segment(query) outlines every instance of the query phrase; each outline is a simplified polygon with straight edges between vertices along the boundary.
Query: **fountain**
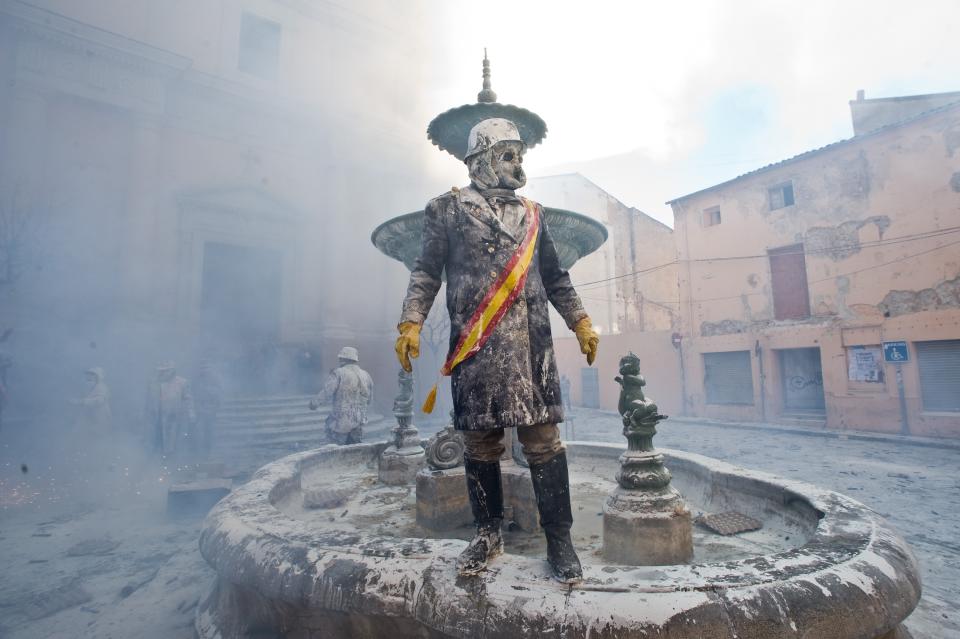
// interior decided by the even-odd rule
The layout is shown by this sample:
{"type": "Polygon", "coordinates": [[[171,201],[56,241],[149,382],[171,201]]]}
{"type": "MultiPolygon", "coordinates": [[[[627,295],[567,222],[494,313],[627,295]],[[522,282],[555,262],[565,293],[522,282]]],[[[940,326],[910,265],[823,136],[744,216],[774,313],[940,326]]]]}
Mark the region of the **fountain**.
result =
{"type": "MultiPolygon", "coordinates": [[[[489,61],[484,57],[484,89],[478,94],[478,103],[459,106],[440,114],[428,126],[428,137],[437,146],[462,161],[465,153],[468,133],[475,124],[487,118],[505,118],[515,123],[528,148],[532,148],[546,137],[546,124],[538,115],[524,108],[495,102],[497,97],[490,87],[489,61]]],[[[608,232],[603,224],[587,216],[568,210],[543,206],[545,219],[556,245],[561,265],[568,270],[576,261],[598,249],[607,240],[608,232]]],[[[404,263],[411,270],[419,253],[424,220],[424,211],[418,211],[393,218],[378,226],[371,235],[372,242],[383,253],[404,263]]]]}
{"type": "Polygon", "coordinates": [[[659,450],[690,510],[708,513],[735,511],[762,523],[762,529],[728,537],[693,528],[693,562],[656,566],[625,565],[606,561],[602,511],[610,493],[620,488],[614,477],[623,445],[568,441],[575,514],[573,537],[584,565],[584,582],[570,589],[550,578],[539,535],[520,529],[506,532],[507,554],[495,560],[490,571],[474,578],[458,578],[454,562],[473,532],[468,526],[438,533],[418,523],[417,490],[411,485],[388,485],[378,481],[379,459],[388,442],[325,447],[291,455],[261,468],[250,482],[236,489],[209,513],[200,540],[201,552],[218,576],[197,609],[196,630],[201,639],[266,636],[303,637],[471,637],[484,636],[633,637],[710,638],[765,637],[836,639],[901,639],[909,636],[899,625],[915,607],[920,595],[918,568],[906,543],[878,513],[841,494],[681,451],[659,450]],[[336,497],[323,504],[306,497],[319,494],[336,497]]]}
{"type": "MultiPolygon", "coordinates": [[[[652,436],[663,417],[643,391],[636,356],[621,360],[621,417],[629,446],[567,441],[574,515],[573,539],[583,563],[584,581],[571,587],[556,583],[547,567],[528,472],[512,462],[508,444],[503,468],[507,550],[477,577],[458,577],[454,562],[472,534],[461,463],[462,443],[451,426],[424,443],[413,426],[409,376],[400,375],[401,392],[394,407],[398,423],[394,441],[323,447],[290,455],[267,465],[213,508],[205,521],[200,540],[201,553],[217,574],[209,592],[198,605],[195,628],[200,639],[252,637],[481,637],[734,638],[903,639],[909,636],[901,625],[921,597],[918,567],[906,544],[879,514],[844,495],[689,453],[652,448],[652,436]],[[737,535],[718,535],[692,524],[692,511],[706,514],[698,522],[729,513],[750,524],[737,535]]],[[[456,156],[474,119],[512,117],[530,147],[544,138],[546,124],[530,111],[494,102],[487,63],[479,102],[446,112],[432,122],[428,134],[435,144],[456,156]]],[[[607,235],[600,224],[571,212],[547,209],[547,219],[566,267],[599,246],[607,235]]],[[[374,230],[372,241],[383,252],[411,266],[418,250],[423,212],[397,217],[374,230]]]]}

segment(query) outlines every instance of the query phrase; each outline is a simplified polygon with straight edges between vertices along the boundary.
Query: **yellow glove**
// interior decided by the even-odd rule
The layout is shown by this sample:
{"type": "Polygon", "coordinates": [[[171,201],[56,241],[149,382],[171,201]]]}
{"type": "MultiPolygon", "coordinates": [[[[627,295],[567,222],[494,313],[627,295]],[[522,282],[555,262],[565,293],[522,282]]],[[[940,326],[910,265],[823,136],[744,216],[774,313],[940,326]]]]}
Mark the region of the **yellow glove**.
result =
{"type": "Polygon", "coordinates": [[[597,355],[599,340],[599,335],[593,330],[592,323],[589,317],[585,317],[578,321],[574,328],[575,333],[580,345],[581,352],[587,356],[587,361],[588,365],[592,365],[597,355]]]}
{"type": "Polygon", "coordinates": [[[415,322],[404,322],[397,325],[400,335],[397,339],[395,345],[395,350],[399,361],[404,370],[408,372],[412,372],[412,367],[409,357],[418,358],[420,353],[420,337],[421,325],[415,322]]]}

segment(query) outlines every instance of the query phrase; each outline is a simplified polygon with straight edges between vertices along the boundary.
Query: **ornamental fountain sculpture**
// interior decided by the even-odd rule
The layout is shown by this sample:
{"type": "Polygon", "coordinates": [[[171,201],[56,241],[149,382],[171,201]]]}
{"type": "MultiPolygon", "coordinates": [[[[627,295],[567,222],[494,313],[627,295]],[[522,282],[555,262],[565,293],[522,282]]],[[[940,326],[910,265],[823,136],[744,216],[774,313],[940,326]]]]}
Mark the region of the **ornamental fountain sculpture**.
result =
{"type": "Polygon", "coordinates": [[[632,352],[620,359],[619,375],[615,379],[622,389],[617,407],[624,426],[623,433],[628,441],[628,449],[619,457],[620,468],[616,476],[618,486],[609,496],[603,507],[603,558],[611,562],[635,565],[669,565],[689,562],[693,555],[692,523],[690,511],[679,492],[671,486],[671,474],[664,464],[664,455],[653,448],[653,440],[657,424],[668,417],[659,413],[657,405],[644,395],[645,378],[640,374],[640,359],[632,352]]]}
{"type": "Polygon", "coordinates": [[[403,485],[411,482],[424,465],[425,453],[420,441],[418,430],[413,424],[413,374],[400,369],[398,377],[400,391],[394,402],[393,413],[397,421],[397,426],[393,429],[394,443],[384,450],[380,457],[378,474],[380,482],[390,485],[403,485]]]}
{"type": "MultiPolygon", "coordinates": [[[[515,124],[527,148],[533,148],[546,137],[547,127],[543,119],[535,113],[518,106],[498,103],[496,94],[491,88],[489,62],[485,55],[483,69],[483,88],[478,95],[478,101],[451,109],[439,115],[430,122],[426,134],[433,144],[462,161],[467,151],[468,132],[480,121],[490,118],[501,118],[509,120],[515,124]]],[[[545,219],[556,245],[561,266],[568,270],[576,261],[598,249],[608,239],[608,232],[603,224],[583,214],[543,205],[545,219]]],[[[421,249],[421,239],[424,222],[423,210],[392,218],[380,225],[372,232],[371,240],[377,249],[388,256],[403,262],[411,271],[421,249]]]]}

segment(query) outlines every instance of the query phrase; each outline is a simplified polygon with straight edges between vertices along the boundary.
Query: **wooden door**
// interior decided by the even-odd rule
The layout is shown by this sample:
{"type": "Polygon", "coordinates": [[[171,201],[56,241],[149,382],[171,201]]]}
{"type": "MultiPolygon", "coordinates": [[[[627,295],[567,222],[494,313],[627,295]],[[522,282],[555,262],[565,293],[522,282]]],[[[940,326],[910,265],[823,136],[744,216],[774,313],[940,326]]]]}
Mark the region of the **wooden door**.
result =
{"type": "Polygon", "coordinates": [[[794,319],[804,319],[810,316],[809,294],[807,280],[804,249],[803,244],[797,244],[768,251],[770,264],[775,319],[779,320],[794,319]]]}

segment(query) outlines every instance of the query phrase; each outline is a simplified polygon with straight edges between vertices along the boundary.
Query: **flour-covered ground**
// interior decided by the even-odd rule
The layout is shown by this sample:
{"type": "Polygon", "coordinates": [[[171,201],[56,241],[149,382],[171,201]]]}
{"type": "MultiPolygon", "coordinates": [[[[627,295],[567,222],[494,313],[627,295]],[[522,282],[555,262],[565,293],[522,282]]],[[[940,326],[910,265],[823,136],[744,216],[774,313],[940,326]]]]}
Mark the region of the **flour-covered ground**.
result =
{"type": "Polygon", "coordinates": [[[166,517],[166,488],[176,471],[143,454],[137,442],[120,441],[90,449],[91,442],[63,442],[38,436],[25,444],[22,440],[0,445],[0,639],[146,638],[153,639],[189,639],[193,637],[193,616],[198,597],[214,575],[198,553],[199,519],[171,521],[166,517]]]}
{"type": "MultiPolygon", "coordinates": [[[[0,436],[0,639],[57,638],[122,638],[191,639],[194,608],[213,576],[196,549],[200,520],[169,520],[166,515],[166,489],[174,470],[141,453],[137,442],[117,442],[109,449],[90,450],[85,442],[58,442],[43,438],[25,441],[0,436]],[[30,463],[42,459],[57,459],[55,464],[30,463]]],[[[887,517],[909,541],[921,564],[925,590],[919,607],[907,624],[917,638],[960,637],[960,615],[954,609],[960,595],[960,479],[957,473],[960,443],[935,448],[891,441],[843,440],[788,432],[669,420],[662,425],[655,444],[719,458],[732,463],[814,483],[853,496],[887,517]]],[[[624,443],[616,415],[581,409],[574,412],[575,439],[624,443]]]]}

